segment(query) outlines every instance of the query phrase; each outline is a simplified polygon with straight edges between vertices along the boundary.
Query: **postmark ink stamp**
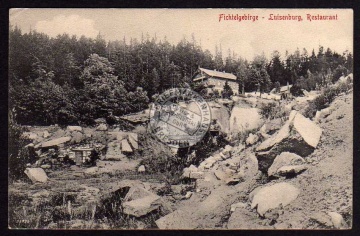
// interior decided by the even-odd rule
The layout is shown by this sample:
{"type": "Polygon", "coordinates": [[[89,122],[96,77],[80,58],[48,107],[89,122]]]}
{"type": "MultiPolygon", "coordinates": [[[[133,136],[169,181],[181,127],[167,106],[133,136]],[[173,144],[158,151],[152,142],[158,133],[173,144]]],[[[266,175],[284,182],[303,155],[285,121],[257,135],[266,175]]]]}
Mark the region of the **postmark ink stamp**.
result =
{"type": "Polygon", "coordinates": [[[150,111],[150,130],[153,135],[161,141],[172,147],[176,148],[189,147],[194,145],[201,140],[210,127],[211,119],[211,113],[210,108],[206,101],[197,93],[187,88],[173,88],[163,92],[152,105],[150,111]]]}

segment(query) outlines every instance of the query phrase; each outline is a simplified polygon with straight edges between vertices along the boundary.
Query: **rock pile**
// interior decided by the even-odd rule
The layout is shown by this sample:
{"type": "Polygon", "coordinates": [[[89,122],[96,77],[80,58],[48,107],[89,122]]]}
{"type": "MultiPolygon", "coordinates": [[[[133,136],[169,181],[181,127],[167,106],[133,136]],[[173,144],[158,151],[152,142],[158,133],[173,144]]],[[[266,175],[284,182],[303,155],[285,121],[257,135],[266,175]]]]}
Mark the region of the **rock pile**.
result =
{"type": "Polygon", "coordinates": [[[262,143],[256,148],[256,155],[259,162],[259,169],[264,172],[266,172],[274,161],[275,157],[279,155],[283,152],[290,152],[295,153],[303,157],[308,155],[313,152],[320,140],[322,129],[309,119],[306,118],[296,111],[291,111],[289,119],[280,130],[262,143]]]}

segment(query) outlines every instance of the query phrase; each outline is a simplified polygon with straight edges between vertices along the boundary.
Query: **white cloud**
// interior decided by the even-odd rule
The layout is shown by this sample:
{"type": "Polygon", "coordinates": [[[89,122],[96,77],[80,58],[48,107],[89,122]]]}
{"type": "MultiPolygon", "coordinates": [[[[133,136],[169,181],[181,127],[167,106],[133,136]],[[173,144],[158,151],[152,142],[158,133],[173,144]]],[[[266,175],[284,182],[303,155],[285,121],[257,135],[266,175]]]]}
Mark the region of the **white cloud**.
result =
{"type": "Polygon", "coordinates": [[[66,16],[62,15],[58,15],[51,20],[38,21],[35,26],[35,28],[38,32],[42,32],[50,36],[55,37],[59,34],[68,33],[66,34],[73,35],[81,36],[83,35],[89,37],[95,37],[98,35],[99,31],[95,29],[94,24],[94,20],[83,18],[78,15],[72,15],[66,16]]]}

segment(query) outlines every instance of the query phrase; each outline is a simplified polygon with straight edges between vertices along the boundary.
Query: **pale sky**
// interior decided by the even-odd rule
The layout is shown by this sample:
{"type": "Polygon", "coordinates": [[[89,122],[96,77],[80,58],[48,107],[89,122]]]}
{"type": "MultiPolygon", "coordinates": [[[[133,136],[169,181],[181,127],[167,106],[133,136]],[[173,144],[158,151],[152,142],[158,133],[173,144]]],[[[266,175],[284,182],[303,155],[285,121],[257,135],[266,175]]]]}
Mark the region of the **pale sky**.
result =
{"type": "Polygon", "coordinates": [[[10,24],[19,26],[25,34],[31,29],[45,33],[52,37],[64,33],[80,36],[95,37],[100,33],[107,40],[122,40],[125,35],[127,42],[132,38],[140,39],[142,34],[149,34],[150,38],[156,34],[158,39],[163,39],[165,35],[171,44],[176,44],[183,38],[190,40],[193,32],[197,41],[201,43],[203,49],[207,49],[214,54],[216,44],[222,46],[223,56],[227,56],[228,49],[233,50],[238,55],[251,61],[256,54],[264,52],[268,59],[274,50],[278,50],[283,58],[287,49],[292,54],[298,46],[301,52],[305,47],[309,54],[314,47],[316,53],[320,43],[325,49],[329,47],[340,54],[347,50],[353,53],[353,11],[348,9],[224,9],[10,9],[10,24]],[[219,20],[219,14],[228,14],[245,16],[258,16],[258,20],[254,21],[219,20]],[[337,15],[337,20],[329,21],[307,21],[307,14],[316,15],[337,15]],[[302,16],[302,21],[293,20],[289,21],[277,20],[268,20],[270,14],[281,15],[302,16]]]}

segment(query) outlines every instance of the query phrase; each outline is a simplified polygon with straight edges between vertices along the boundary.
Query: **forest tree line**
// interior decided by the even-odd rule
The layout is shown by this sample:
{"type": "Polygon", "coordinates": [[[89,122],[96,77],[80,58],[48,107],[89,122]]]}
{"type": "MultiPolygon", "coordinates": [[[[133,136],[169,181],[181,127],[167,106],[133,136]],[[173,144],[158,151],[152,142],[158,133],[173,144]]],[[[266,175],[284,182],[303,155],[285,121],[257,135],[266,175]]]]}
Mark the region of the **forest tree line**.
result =
{"type": "Polygon", "coordinates": [[[96,118],[105,118],[109,121],[114,120],[114,116],[118,116],[139,111],[148,108],[148,103],[165,90],[172,87],[191,87],[196,90],[201,88],[192,83],[191,78],[199,67],[234,73],[238,79],[240,93],[244,91],[255,91],[259,85],[262,92],[268,92],[272,89],[288,84],[294,84],[292,89],[295,94],[301,89],[312,90],[338,80],[340,76],[351,73],[353,66],[352,54],[346,51],[341,54],[319,46],[318,53],[304,49],[282,55],[275,50],[269,60],[261,52],[249,62],[230,50],[223,52],[221,46],[216,46],[214,56],[207,50],[203,50],[193,34],[190,40],[183,39],[175,45],[170,44],[166,38],[160,39],[143,34],[140,40],[132,38],[106,42],[100,34],[94,39],[83,36],[79,38],[65,34],[52,38],[45,34],[34,31],[24,33],[16,26],[10,28],[9,37],[9,109],[17,123],[25,125],[47,125],[56,124],[63,125],[74,124],[93,125],[96,118]]]}

